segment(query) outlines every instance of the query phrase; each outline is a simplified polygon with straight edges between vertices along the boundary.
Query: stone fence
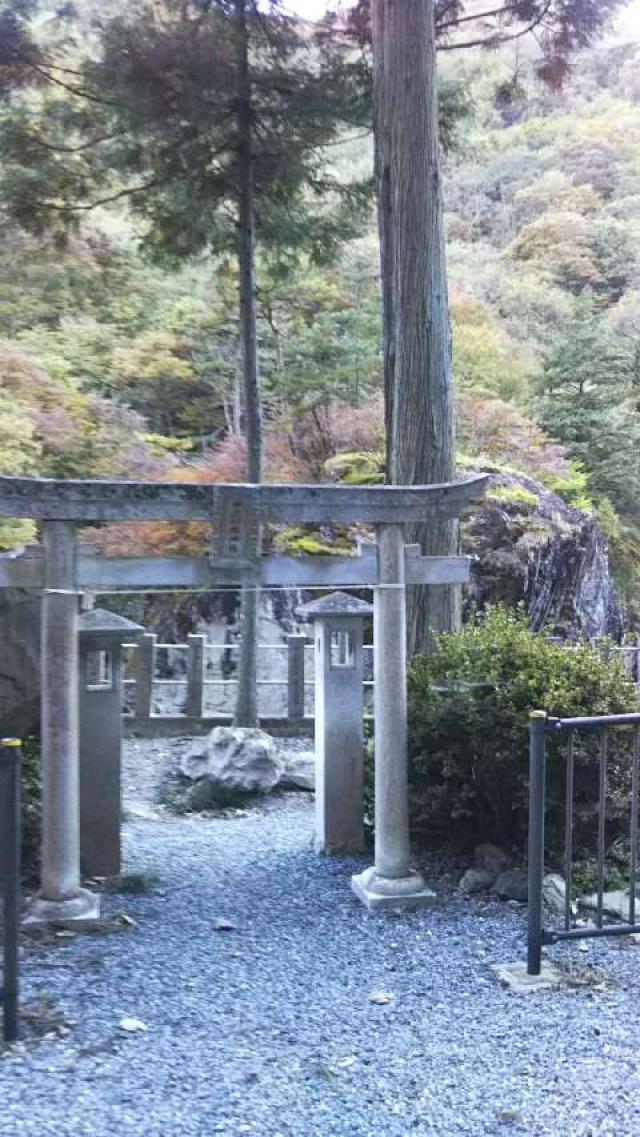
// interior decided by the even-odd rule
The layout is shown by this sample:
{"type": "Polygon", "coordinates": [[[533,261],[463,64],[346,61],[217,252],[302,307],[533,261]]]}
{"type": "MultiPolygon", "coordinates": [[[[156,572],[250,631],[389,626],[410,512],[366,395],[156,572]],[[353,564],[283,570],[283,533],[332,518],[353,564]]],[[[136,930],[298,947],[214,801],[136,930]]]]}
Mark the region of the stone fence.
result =
{"type": "MultiPolygon", "coordinates": [[[[145,633],[137,643],[123,644],[125,666],[123,720],[126,730],[140,733],[177,732],[187,729],[195,733],[232,721],[236,689],[235,666],[239,645],[210,643],[203,634],[189,635],[186,643],[161,643],[155,634],[145,633]]],[[[306,634],[289,634],[282,643],[260,644],[258,650],[259,667],[258,694],[260,720],[264,726],[295,733],[314,729],[314,670],[312,641],[306,634]]],[[[640,642],[616,647],[607,642],[602,645],[603,652],[620,657],[626,670],[640,688],[640,642]]],[[[373,645],[365,645],[365,718],[371,717],[373,686],[373,645]]],[[[570,650],[576,645],[565,643],[566,649],[570,650]]]]}
{"type": "MultiPolygon", "coordinates": [[[[128,731],[153,734],[158,731],[202,730],[229,723],[233,716],[236,686],[235,666],[240,645],[211,643],[201,634],[189,635],[186,643],[161,643],[155,634],[145,633],[134,643],[124,643],[124,724],[128,731]]],[[[312,729],[314,718],[314,666],[312,641],[306,634],[289,634],[282,643],[262,644],[258,646],[258,704],[262,725],[295,732],[312,729]]],[[[373,687],[373,645],[365,645],[365,717],[371,714],[371,698],[373,687]]]]}

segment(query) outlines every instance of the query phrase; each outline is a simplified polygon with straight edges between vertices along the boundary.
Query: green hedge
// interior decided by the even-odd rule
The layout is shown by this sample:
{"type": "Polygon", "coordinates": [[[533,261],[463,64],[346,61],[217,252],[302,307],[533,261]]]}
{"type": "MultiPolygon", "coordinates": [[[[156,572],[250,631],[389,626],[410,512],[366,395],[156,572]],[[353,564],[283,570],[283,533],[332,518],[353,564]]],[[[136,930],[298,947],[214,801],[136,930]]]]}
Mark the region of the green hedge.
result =
{"type": "Polygon", "coordinates": [[[29,878],[36,877],[39,864],[41,828],[41,795],[40,750],[39,741],[32,736],[23,740],[22,751],[22,859],[23,874],[29,878]]]}
{"type": "MultiPolygon", "coordinates": [[[[573,651],[530,631],[524,612],[497,607],[474,617],[460,632],[440,637],[435,655],[415,657],[409,669],[409,741],[411,818],[413,829],[432,840],[446,838],[463,847],[489,839],[522,854],[526,848],[528,820],[528,713],[539,708],[559,717],[621,713],[640,709],[636,688],[617,661],[607,662],[600,651],[584,643],[573,651]]],[[[575,855],[594,853],[597,822],[597,738],[585,734],[576,737],[575,814],[575,855]]],[[[611,747],[610,772],[611,803],[607,808],[607,833],[610,844],[623,841],[628,831],[631,738],[625,730],[611,747]]],[[[550,739],[547,784],[547,853],[560,864],[564,829],[564,765],[561,742],[550,739]]]]}

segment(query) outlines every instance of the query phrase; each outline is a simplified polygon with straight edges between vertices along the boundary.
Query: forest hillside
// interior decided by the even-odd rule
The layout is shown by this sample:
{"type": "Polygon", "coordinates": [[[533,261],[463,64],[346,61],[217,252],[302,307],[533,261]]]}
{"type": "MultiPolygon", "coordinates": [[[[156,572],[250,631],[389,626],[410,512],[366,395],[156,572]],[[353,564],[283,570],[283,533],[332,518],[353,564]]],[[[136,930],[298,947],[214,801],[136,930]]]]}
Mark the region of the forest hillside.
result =
{"type": "MultiPolygon", "coordinates": [[[[640,3],[630,4],[609,37],[578,56],[562,89],[552,92],[535,77],[533,47],[523,43],[442,58],[441,79],[448,101],[445,201],[460,466],[532,478],[597,520],[608,542],[617,581],[632,618],[640,598],[640,170],[640,3]]],[[[235,261],[230,253],[169,260],[144,243],[141,223],[116,193],[114,202],[87,212],[73,229],[37,233],[14,209],[4,216],[0,266],[0,468],[3,473],[233,481],[244,478],[235,261]]],[[[335,479],[356,482],[381,480],[383,459],[382,368],[377,235],[373,203],[358,221],[359,233],[320,257],[304,250],[284,264],[263,254],[258,263],[259,356],[266,415],[266,477],[273,481],[335,479]]],[[[2,111],[2,198],[27,185],[31,97],[25,94],[20,110],[21,152],[13,143],[15,103],[2,111]]],[[[114,528],[97,536],[110,549],[200,549],[208,537],[203,528],[176,531],[159,525],[135,532],[114,528]]],[[[331,171],[344,180],[370,177],[373,145],[366,131],[351,130],[331,149],[331,171]]],[[[276,535],[277,547],[311,551],[345,547],[339,536],[292,531],[276,535]]],[[[0,525],[3,549],[31,538],[30,522],[0,525]]],[[[85,0],[79,7],[88,36],[102,6],[85,0]]],[[[39,34],[51,37],[57,16],[40,16],[39,34]]],[[[524,492],[508,504],[527,518],[524,492]]]]}

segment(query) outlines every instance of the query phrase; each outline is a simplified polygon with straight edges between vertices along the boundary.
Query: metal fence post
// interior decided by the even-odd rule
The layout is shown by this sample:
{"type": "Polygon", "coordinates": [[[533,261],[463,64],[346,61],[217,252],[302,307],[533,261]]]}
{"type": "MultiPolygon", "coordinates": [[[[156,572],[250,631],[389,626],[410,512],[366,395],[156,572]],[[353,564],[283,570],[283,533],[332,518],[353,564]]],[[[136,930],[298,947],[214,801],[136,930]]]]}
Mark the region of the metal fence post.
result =
{"type": "Polygon", "coordinates": [[[188,645],[186,713],[189,717],[200,719],[203,715],[204,667],[204,653],[206,637],[200,634],[189,634],[187,638],[188,645]]]}
{"type": "Polygon", "coordinates": [[[546,711],[531,712],[529,725],[530,737],[529,823],[528,846],[528,942],[527,971],[529,975],[540,975],[543,921],[544,832],[546,734],[546,711]]]}
{"type": "Polygon", "coordinates": [[[287,636],[288,683],[287,688],[287,711],[288,719],[293,722],[299,721],[304,718],[305,704],[305,648],[309,641],[305,634],[292,634],[287,636]]]}
{"type": "Polygon", "coordinates": [[[18,940],[20,897],[20,841],[21,835],[20,812],[21,756],[21,741],[14,739],[2,739],[0,745],[0,868],[2,879],[4,942],[3,947],[3,1036],[5,1041],[13,1043],[19,1036],[18,1007],[19,973],[18,940]]]}
{"type": "Polygon", "coordinates": [[[151,718],[153,701],[153,682],[155,669],[156,635],[152,633],[145,633],[140,637],[136,650],[136,655],[135,718],[145,720],[151,718]]]}

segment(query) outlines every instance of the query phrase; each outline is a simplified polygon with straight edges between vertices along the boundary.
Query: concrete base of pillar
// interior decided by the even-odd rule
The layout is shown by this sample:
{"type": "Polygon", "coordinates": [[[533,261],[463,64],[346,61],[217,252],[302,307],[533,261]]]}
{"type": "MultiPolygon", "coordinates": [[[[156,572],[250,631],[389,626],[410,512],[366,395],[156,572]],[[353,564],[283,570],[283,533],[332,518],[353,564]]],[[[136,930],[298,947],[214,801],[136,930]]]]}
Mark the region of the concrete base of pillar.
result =
{"type": "Polygon", "coordinates": [[[529,975],[525,963],[518,962],[513,964],[492,965],[492,969],[500,981],[513,992],[519,994],[526,994],[531,992],[568,986],[568,976],[551,964],[546,962],[542,963],[540,974],[536,976],[529,975]]]}
{"type": "Polygon", "coordinates": [[[413,872],[406,877],[395,879],[382,877],[376,873],[374,866],[351,878],[352,889],[358,898],[369,909],[425,906],[432,903],[436,898],[436,894],[427,886],[419,873],[413,872]]]}
{"type": "Polygon", "coordinates": [[[100,914],[100,897],[86,889],[82,889],[75,895],[67,899],[58,901],[45,898],[40,895],[33,896],[29,904],[23,922],[24,926],[30,928],[44,927],[55,924],[61,924],[72,927],[97,920],[100,914]]]}

